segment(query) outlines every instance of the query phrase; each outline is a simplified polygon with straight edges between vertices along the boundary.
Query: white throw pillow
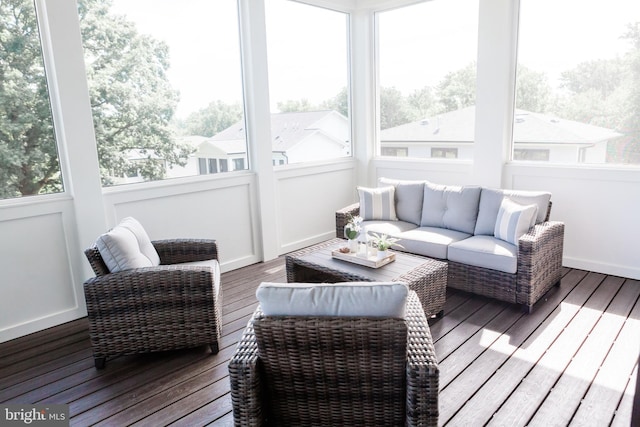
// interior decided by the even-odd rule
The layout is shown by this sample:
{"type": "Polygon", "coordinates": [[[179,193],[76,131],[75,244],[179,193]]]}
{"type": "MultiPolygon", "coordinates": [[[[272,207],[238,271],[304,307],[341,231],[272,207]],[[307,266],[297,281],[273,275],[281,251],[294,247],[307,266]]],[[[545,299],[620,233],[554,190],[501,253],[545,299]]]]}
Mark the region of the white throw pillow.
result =
{"type": "Polygon", "coordinates": [[[129,217],[122,220],[121,223],[108,232],[100,236],[96,241],[96,245],[106,265],[112,273],[136,268],[156,266],[160,263],[159,255],[153,246],[146,232],[140,223],[134,219],[129,217]]]}
{"type": "Polygon", "coordinates": [[[262,283],[256,291],[256,295],[264,314],[274,316],[334,316],[359,317],[404,318],[406,313],[406,302],[409,290],[405,283],[369,282],[345,282],[333,284],[283,283],[262,283]]]}
{"type": "Polygon", "coordinates": [[[388,186],[386,187],[372,188],[358,187],[359,201],[359,214],[365,221],[372,220],[386,220],[397,221],[397,217],[395,207],[395,186],[388,186]]]}
{"type": "Polygon", "coordinates": [[[494,231],[494,236],[499,239],[506,241],[517,246],[519,238],[527,232],[531,226],[533,221],[537,214],[538,209],[537,205],[522,205],[511,200],[505,197],[502,202],[499,209],[494,231]]]}

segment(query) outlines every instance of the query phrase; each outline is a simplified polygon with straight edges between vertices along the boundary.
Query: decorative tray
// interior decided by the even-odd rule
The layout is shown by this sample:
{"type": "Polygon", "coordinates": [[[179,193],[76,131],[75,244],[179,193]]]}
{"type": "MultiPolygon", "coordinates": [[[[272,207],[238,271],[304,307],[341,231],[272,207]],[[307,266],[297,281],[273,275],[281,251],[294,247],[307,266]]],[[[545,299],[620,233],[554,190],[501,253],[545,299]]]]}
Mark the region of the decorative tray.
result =
{"type": "Polygon", "coordinates": [[[333,250],[331,253],[333,258],[336,258],[345,261],[373,268],[378,268],[390,263],[390,262],[394,261],[396,257],[395,253],[390,252],[386,257],[379,259],[376,255],[370,256],[366,256],[360,255],[356,253],[343,253],[338,250],[333,250]]]}

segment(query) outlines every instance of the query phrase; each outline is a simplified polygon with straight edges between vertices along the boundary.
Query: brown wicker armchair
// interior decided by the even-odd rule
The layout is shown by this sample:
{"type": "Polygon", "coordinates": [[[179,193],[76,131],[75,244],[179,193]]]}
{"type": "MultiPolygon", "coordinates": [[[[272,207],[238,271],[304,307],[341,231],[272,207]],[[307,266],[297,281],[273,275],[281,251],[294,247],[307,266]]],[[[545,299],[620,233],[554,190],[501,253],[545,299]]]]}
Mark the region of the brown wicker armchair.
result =
{"type": "Polygon", "coordinates": [[[229,364],[229,368],[234,421],[236,426],[284,425],[303,426],[307,425],[436,426],[438,419],[438,402],[439,370],[426,317],[415,292],[411,291],[408,298],[406,318],[316,317],[265,316],[258,306],[248,325],[229,364]]]}
{"type": "Polygon", "coordinates": [[[153,245],[158,253],[161,265],[110,273],[96,245],[84,251],[96,275],[85,282],[84,287],[90,330],[91,341],[96,368],[103,368],[108,356],[132,354],[210,345],[212,353],[217,353],[221,330],[221,298],[217,262],[212,266],[182,264],[218,259],[217,243],[213,240],[181,239],[153,241],[153,245]]]}

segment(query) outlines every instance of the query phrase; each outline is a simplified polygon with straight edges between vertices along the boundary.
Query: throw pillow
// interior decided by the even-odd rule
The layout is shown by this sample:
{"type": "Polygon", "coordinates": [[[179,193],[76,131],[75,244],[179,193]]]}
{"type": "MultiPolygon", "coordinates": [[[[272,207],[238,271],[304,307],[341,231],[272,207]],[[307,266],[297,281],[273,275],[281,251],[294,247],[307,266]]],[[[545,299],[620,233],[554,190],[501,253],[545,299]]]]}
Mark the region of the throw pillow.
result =
{"type": "Polygon", "coordinates": [[[397,221],[395,206],[395,189],[392,185],[387,187],[371,188],[359,187],[357,188],[359,195],[360,211],[360,215],[365,221],[372,220],[378,220],[397,221]]]}
{"type": "Polygon", "coordinates": [[[525,205],[536,204],[538,208],[537,215],[532,219],[536,224],[545,221],[549,207],[549,203],[551,196],[550,192],[536,191],[511,190],[487,188],[483,188],[481,193],[478,216],[474,232],[475,235],[493,235],[497,216],[502,200],[507,197],[516,202],[525,205]]]}
{"type": "Polygon", "coordinates": [[[499,209],[494,231],[494,236],[499,239],[506,241],[517,246],[519,238],[527,232],[531,226],[533,218],[535,218],[538,209],[536,205],[522,205],[507,198],[504,198],[499,209]]]}
{"type": "Polygon", "coordinates": [[[111,273],[137,268],[156,266],[160,263],[159,257],[146,232],[140,223],[131,217],[122,220],[122,222],[108,232],[100,236],[96,241],[96,245],[106,265],[111,273]]]}
{"type": "Polygon", "coordinates": [[[406,302],[409,290],[406,284],[402,283],[380,282],[346,282],[333,284],[283,283],[262,283],[256,291],[256,295],[264,314],[270,316],[335,316],[397,318],[404,318],[406,311],[406,302]]]}

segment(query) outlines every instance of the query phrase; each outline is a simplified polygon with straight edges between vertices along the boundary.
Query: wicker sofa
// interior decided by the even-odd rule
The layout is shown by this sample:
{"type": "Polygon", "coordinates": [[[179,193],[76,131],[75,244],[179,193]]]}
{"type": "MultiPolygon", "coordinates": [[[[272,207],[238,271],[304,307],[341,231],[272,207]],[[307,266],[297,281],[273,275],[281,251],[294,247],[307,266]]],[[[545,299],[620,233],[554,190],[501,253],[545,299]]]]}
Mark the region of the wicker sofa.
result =
{"type": "Polygon", "coordinates": [[[344,238],[344,227],[352,216],[364,216],[363,226],[370,232],[383,233],[399,239],[402,247],[397,249],[432,258],[448,261],[448,277],[447,286],[480,295],[522,305],[526,312],[531,312],[534,304],[552,287],[560,284],[564,233],[563,222],[549,220],[551,208],[550,193],[496,189],[467,186],[460,187],[435,185],[426,181],[405,181],[380,178],[378,189],[359,189],[361,202],[365,202],[369,190],[374,192],[391,189],[395,218],[371,219],[371,212],[362,212],[359,202],[336,211],[336,236],[344,238]],[[531,226],[512,243],[499,239],[495,228],[505,198],[526,206],[536,205],[531,226]]]}

